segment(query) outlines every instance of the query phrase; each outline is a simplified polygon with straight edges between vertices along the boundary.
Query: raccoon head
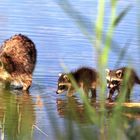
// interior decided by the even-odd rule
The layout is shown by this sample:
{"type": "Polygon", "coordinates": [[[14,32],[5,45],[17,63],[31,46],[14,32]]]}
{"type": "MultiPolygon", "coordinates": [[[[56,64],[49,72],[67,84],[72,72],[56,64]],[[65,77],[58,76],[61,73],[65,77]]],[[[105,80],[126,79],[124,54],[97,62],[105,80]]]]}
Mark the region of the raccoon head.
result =
{"type": "Polygon", "coordinates": [[[62,92],[67,91],[71,84],[70,81],[70,79],[69,79],[67,74],[61,74],[63,73],[59,74],[58,85],[58,87],[56,93],[59,94],[64,93],[62,92]]]}
{"type": "Polygon", "coordinates": [[[123,79],[122,75],[123,77],[123,71],[121,69],[117,70],[112,70],[106,69],[106,73],[107,87],[110,88],[115,88],[120,86],[122,82],[122,77],[123,79]]]}
{"type": "Polygon", "coordinates": [[[11,76],[7,71],[4,66],[3,62],[0,60],[0,79],[2,80],[6,80],[10,78],[11,76]]]}

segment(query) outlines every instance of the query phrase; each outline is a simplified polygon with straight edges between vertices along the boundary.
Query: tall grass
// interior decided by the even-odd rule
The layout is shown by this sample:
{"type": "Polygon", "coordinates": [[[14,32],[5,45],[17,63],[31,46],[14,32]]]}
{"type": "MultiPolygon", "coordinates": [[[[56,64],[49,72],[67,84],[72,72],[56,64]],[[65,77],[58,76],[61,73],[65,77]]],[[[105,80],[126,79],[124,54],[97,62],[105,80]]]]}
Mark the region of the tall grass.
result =
{"type": "MultiPolygon", "coordinates": [[[[58,139],[63,140],[61,139],[65,139],[73,140],[71,139],[89,140],[94,139],[107,140],[111,139],[117,140],[124,139],[128,139],[127,130],[129,133],[129,123],[127,119],[122,115],[124,109],[121,104],[125,101],[126,88],[122,89],[123,96],[119,99],[115,107],[106,107],[106,92],[105,69],[108,65],[109,58],[108,57],[111,50],[113,51],[116,46],[117,49],[118,45],[113,44],[113,48],[111,43],[115,42],[113,38],[114,31],[119,23],[123,20],[123,17],[127,14],[131,7],[129,6],[122,10],[118,16],[116,13],[118,0],[111,0],[110,3],[111,10],[110,15],[110,19],[107,31],[105,34],[104,30],[104,26],[105,8],[105,4],[106,4],[105,0],[98,0],[97,18],[95,23],[91,30],[95,31],[91,35],[88,28],[86,24],[87,19],[83,16],[70,4],[68,0],[59,0],[58,3],[63,10],[72,18],[81,30],[82,33],[87,37],[94,47],[98,57],[97,66],[99,72],[100,78],[100,89],[98,94],[100,103],[97,103],[88,99],[84,96],[83,91],[79,89],[74,80],[72,76],[70,78],[75,88],[80,94],[80,98],[82,101],[82,105],[75,107],[75,103],[74,98],[68,98],[65,104],[69,105],[63,108],[62,112],[67,114],[69,119],[66,119],[64,124],[66,128],[64,134],[59,131],[59,135],[58,139]],[[79,109],[82,113],[82,117],[87,118],[81,123],[75,123],[75,119],[78,118],[79,122],[82,119],[78,117],[79,115],[79,109]],[[71,101],[74,102],[71,105],[71,101]],[[86,125],[82,125],[86,123],[86,125]]],[[[118,54],[119,57],[118,64],[125,54],[126,50],[123,48],[118,54]]],[[[129,75],[128,73],[125,79],[126,79],[126,84],[128,79],[129,75]]],[[[66,66],[65,68],[63,64],[64,69],[67,71],[66,66]]],[[[55,131],[55,125],[53,122],[54,129],[55,131]]],[[[63,100],[61,103],[64,104],[63,100]]],[[[58,135],[58,133],[55,134],[58,135]]]]}
{"type": "Polygon", "coordinates": [[[2,140],[23,140],[30,140],[34,137],[32,135],[33,129],[33,125],[35,122],[35,116],[32,104],[33,104],[32,100],[30,96],[30,95],[25,94],[27,95],[16,96],[12,94],[11,93],[10,91],[6,90],[0,90],[0,96],[2,100],[0,100],[1,101],[0,116],[0,123],[1,127],[0,134],[1,137],[0,138],[2,140]]]}

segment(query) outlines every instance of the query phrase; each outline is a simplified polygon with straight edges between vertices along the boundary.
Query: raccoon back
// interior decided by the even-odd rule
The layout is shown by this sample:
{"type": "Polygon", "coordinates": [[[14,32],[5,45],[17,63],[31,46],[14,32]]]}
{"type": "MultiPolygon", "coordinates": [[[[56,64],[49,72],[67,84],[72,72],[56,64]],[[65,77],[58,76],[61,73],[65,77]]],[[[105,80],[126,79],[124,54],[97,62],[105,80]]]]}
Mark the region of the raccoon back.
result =
{"type": "Polygon", "coordinates": [[[98,75],[95,69],[87,67],[82,67],[80,68],[74,72],[72,73],[74,77],[77,82],[82,82],[91,83],[96,81],[98,76],[98,75]]]}
{"type": "Polygon", "coordinates": [[[140,84],[140,80],[137,74],[133,68],[125,67],[123,67],[114,71],[122,70],[122,74],[121,79],[124,79],[125,75],[127,78],[126,74],[128,74],[129,78],[128,76],[128,81],[131,85],[131,83],[134,84],[135,83],[140,84]]]}
{"type": "Polygon", "coordinates": [[[31,74],[33,71],[35,66],[36,60],[36,53],[35,44],[27,37],[23,35],[19,34],[17,35],[15,35],[9,39],[5,41],[4,42],[1,47],[0,52],[0,59],[2,63],[3,63],[5,68],[8,72],[12,74],[13,73],[17,73],[21,74],[23,73],[27,73],[31,74]]]}
{"type": "Polygon", "coordinates": [[[129,74],[129,80],[128,78],[129,81],[127,82],[131,82],[135,83],[140,84],[140,80],[137,74],[134,69],[125,67],[123,68],[124,70],[124,74],[123,75],[127,73],[129,74]]]}

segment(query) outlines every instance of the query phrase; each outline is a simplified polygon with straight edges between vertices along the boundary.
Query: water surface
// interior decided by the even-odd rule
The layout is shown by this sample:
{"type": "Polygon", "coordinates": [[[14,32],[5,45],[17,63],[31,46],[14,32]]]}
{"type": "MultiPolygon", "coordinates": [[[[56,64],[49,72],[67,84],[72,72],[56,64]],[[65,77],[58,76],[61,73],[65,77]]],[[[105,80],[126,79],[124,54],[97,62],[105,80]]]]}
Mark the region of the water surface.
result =
{"type": "MultiPolygon", "coordinates": [[[[26,35],[34,41],[38,52],[37,63],[34,73],[33,80],[33,84],[30,90],[29,96],[25,95],[18,95],[9,91],[0,90],[0,100],[1,104],[0,109],[0,134],[1,138],[5,135],[5,139],[17,140],[22,139],[47,140],[45,139],[53,140],[57,140],[57,137],[53,134],[58,130],[66,132],[66,128],[64,124],[67,120],[72,119],[73,123],[85,123],[86,119],[83,113],[83,106],[77,97],[69,99],[64,95],[56,95],[58,73],[63,72],[62,63],[66,65],[69,70],[73,70],[81,66],[88,66],[97,67],[97,56],[95,52],[94,46],[81,31],[70,17],[65,13],[57,2],[59,1],[45,0],[38,1],[28,0],[22,0],[22,2],[15,0],[0,0],[0,41],[1,43],[6,39],[15,34],[21,33],[26,35]],[[80,119],[70,118],[66,116],[65,110],[71,103],[75,105],[80,119]],[[54,129],[52,125],[57,123],[54,129]]],[[[136,1],[127,0],[129,1],[119,1],[118,6],[118,13],[128,5],[132,5],[131,9],[115,30],[113,41],[115,46],[119,46],[118,51],[112,51],[109,56],[109,68],[114,68],[117,62],[119,50],[125,46],[125,45],[129,47],[123,60],[121,61],[120,66],[131,64],[136,70],[136,71],[140,77],[140,63],[138,37],[138,27],[137,14],[139,7],[136,6],[136,1]]],[[[87,0],[86,1],[80,0],[76,1],[70,0],[70,2],[77,11],[81,12],[87,24],[87,30],[92,31],[94,27],[93,24],[96,20],[97,10],[97,1],[87,0]]],[[[106,0],[105,17],[105,27],[104,32],[106,32],[110,15],[110,1],[106,0]]],[[[135,86],[132,97],[131,98],[133,102],[140,102],[140,86],[135,86]]],[[[78,134],[75,134],[76,138],[79,138],[78,134]]],[[[91,125],[87,127],[95,127],[91,125]]],[[[74,127],[76,132],[77,127],[74,127]]]]}

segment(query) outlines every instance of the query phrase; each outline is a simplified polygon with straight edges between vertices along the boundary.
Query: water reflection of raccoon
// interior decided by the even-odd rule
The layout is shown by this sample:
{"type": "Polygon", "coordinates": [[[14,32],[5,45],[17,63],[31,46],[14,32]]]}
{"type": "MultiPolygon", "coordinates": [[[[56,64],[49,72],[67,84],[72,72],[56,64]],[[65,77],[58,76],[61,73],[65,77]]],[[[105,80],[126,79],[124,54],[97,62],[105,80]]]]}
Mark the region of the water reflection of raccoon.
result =
{"type": "Polygon", "coordinates": [[[7,86],[9,86],[11,84],[21,86],[23,90],[28,90],[31,85],[32,81],[32,74],[35,66],[36,60],[36,51],[34,43],[27,37],[23,35],[19,34],[13,36],[9,39],[5,41],[2,45],[0,49],[0,81],[2,81],[7,86]]]}
{"type": "Polygon", "coordinates": [[[58,84],[58,88],[56,92],[57,94],[64,93],[62,92],[67,91],[67,95],[70,96],[72,96],[75,91],[75,89],[70,79],[70,76],[72,76],[79,87],[80,88],[82,88],[87,95],[90,90],[92,94],[92,97],[96,97],[96,88],[98,81],[97,83],[98,79],[98,75],[95,69],[85,67],[81,67],[83,68],[80,68],[73,72],[67,73],[63,73],[59,75],[58,84]]]}
{"type": "Polygon", "coordinates": [[[134,86],[134,84],[140,84],[140,80],[136,73],[132,68],[123,67],[115,70],[112,70],[106,69],[107,75],[106,77],[107,81],[107,86],[109,89],[109,94],[108,98],[111,102],[112,101],[112,97],[115,91],[117,90],[118,91],[118,95],[119,93],[121,88],[124,87],[126,88],[126,100],[129,100],[130,98],[130,94],[132,90],[132,89],[134,86]],[[126,79],[126,84],[124,80],[125,76],[127,80],[126,79]],[[124,85],[125,83],[125,87],[124,85]]]}

